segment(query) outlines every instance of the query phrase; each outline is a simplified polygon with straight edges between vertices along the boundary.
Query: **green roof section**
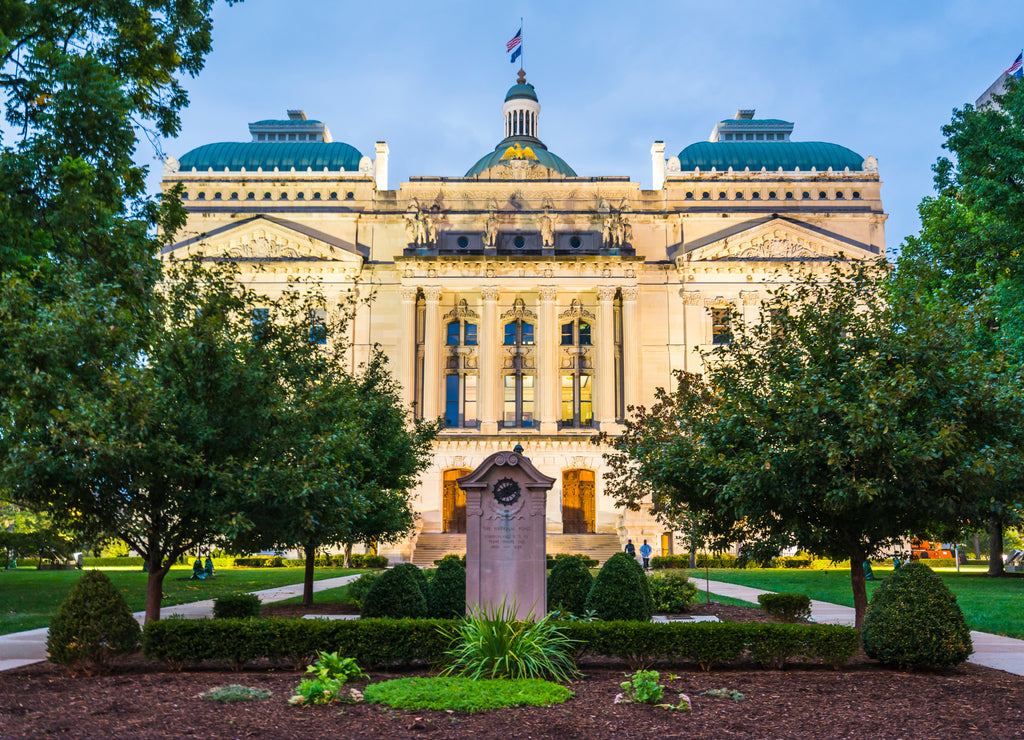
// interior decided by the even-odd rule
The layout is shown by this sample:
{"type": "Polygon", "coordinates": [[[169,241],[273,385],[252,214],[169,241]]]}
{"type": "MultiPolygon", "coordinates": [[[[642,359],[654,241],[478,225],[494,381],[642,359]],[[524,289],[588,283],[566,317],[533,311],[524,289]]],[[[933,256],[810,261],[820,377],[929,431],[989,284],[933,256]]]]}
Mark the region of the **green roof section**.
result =
{"type": "Polygon", "coordinates": [[[535,162],[552,170],[566,177],[578,177],[575,171],[560,157],[548,151],[538,139],[528,136],[514,136],[508,137],[498,144],[494,151],[483,156],[470,168],[464,177],[473,177],[481,174],[491,168],[503,164],[502,158],[507,150],[518,143],[523,148],[529,147],[536,158],[535,160],[527,159],[527,161],[535,162]]]}
{"type": "Polygon", "coordinates": [[[699,142],[689,145],[678,154],[682,172],[700,169],[703,173],[714,168],[719,172],[727,171],[731,167],[735,171],[751,170],[784,171],[808,171],[813,168],[819,171],[827,171],[830,167],[835,171],[844,171],[847,167],[852,171],[863,170],[864,157],[845,147],[828,142],[777,142],[699,142]]]}
{"type": "Polygon", "coordinates": [[[538,99],[533,85],[524,82],[513,85],[508,91],[505,98],[506,102],[513,99],[521,98],[525,98],[537,101],[538,99]]]}
{"type": "Polygon", "coordinates": [[[323,122],[315,119],[266,119],[254,122],[249,125],[297,125],[301,126],[311,124],[318,124],[323,122]]]}
{"type": "Polygon", "coordinates": [[[179,158],[181,172],[210,170],[255,171],[261,167],[264,171],[272,171],[275,167],[282,171],[306,171],[310,168],[314,171],[357,171],[362,154],[352,146],[341,142],[301,142],[297,143],[285,142],[222,142],[204,145],[190,151],[179,158]]]}

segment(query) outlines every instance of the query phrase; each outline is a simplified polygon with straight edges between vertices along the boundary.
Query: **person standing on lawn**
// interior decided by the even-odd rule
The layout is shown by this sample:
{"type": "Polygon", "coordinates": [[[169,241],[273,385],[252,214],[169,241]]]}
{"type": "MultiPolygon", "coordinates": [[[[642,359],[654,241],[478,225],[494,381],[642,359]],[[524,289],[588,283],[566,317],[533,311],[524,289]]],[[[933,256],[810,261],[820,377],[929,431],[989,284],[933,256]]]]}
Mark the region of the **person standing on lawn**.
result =
{"type": "Polygon", "coordinates": [[[649,565],[652,549],[645,538],[645,540],[640,548],[640,553],[643,560],[643,567],[645,571],[649,569],[649,565]]]}

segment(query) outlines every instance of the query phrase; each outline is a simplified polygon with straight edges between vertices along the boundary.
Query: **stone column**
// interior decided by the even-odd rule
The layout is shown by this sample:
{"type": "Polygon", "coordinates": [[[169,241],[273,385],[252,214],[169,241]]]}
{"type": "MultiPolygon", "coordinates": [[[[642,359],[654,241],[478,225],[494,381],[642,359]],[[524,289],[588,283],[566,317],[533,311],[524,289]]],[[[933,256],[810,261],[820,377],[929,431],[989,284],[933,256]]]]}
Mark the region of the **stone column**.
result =
{"type": "Polygon", "coordinates": [[[429,420],[437,418],[441,413],[440,349],[441,341],[439,303],[441,287],[432,286],[424,288],[426,303],[424,346],[423,395],[423,417],[429,420]]]}
{"type": "Polygon", "coordinates": [[[401,311],[401,320],[398,333],[398,360],[401,374],[399,378],[402,389],[402,401],[404,406],[410,406],[414,401],[416,373],[415,369],[416,353],[416,299],[418,292],[418,287],[402,286],[400,290],[402,306],[401,311]]]}
{"type": "Polygon", "coordinates": [[[558,396],[560,389],[560,380],[558,376],[558,349],[559,329],[557,325],[556,306],[557,288],[553,286],[544,286],[539,288],[540,302],[537,332],[538,351],[537,374],[537,410],[540,422],[539,428],[542,433],[553,433],[557,432],[558,410],[558,396]]]}
{"type": "Polygon", "coordinates": [[[596,373],[594,389],[595,395],[595,414],[599,430],[606,430],[615,420],[615,377],[614,354],[614,305],[615,287],[604,286],[598,288],[599,307],[598,311],[596,373]]]}
{"type": "Polygon", "coordinates": [[[740,297],[743,304],[741,317],[745,325],[749,327],[758,324],[760,317],[760,294],[756,291],[740,291],[740,297]]]}
{"type": "Polygon", "coordinates": [[[685,363],[682,369],[691,373],[702,373],[701,359],[697,347],[704,344],[708,341],[704,330],[706,315],[703,296],[700,291],[681,289],[679,294],[684,303],[684,335],[685,363]]]}
{"type": "Polygon", "coordinates": [[[640,290],[635,286],[622,288],[623,358],[624,382],[624,397],[626,406],[642,404],[641,393],[641,372],[642,364],[640,339],[641,331],[639,324],[637,299],[640,290]]]}
{"type": "Polygon", "coordinates": [[[498,413],[496,400],[499,396],[500,369],[498,364],[499,352],[499,327],[497,321],[496,303],[501,289],[496,287],[483,287],[481,291],[482,303],[481,324],[479,334],[480,349],[479,376],[478,381],[480,429],[482,434],[496,434],[498,429],[498,413]]]}

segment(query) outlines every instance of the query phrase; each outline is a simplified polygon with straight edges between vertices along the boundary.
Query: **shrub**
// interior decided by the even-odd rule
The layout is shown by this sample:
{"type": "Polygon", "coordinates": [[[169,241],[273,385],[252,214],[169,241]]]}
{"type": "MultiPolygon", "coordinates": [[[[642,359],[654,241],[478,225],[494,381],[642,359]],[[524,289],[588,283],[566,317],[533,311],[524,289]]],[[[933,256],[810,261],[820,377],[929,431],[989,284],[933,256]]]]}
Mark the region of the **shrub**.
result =
{"type": "Polygon", "coordinates": [[[758,602],[764,612],[785,622],[792,622],[811,619],[811,601],[808,595],[797,593],[766,593],[758,595],[758,602]]]}
{"type": "MultiPolygon", "coordinates": [[[[351,556],[351,566],[354,568],[362,568],[385,569],[388,567],[388,558],[385,556],[369,554],[355,554],[351,556]]],[[[342,557],[342,563],[334,562],[333,564],[339,566],[344,562],[342,557]]]]}
{"type": "Polygon", "coordinates": [[[549,570],[553,569],[558,561],[562,559],[579,559],[585,564],[587,568],[595,568],[600,564],[598,560],[585,554],[560,553],[555,555],[549,554],[546,555],[546,568],[549,570]]]}
{"type": "Polygon", "coordinates": [[[667,570],[660,573],[652,574],[647,578],[654,606],[656,612],[678,613],[686,612],[697,597],[698,593],[698,587],[690,582],[686,573],[681,570],[667,570]]]}
{"type": "Polygon", "coordinates": [[[502,604],[489,608],[485,607],[473,611],[451,631],[442,630],[442,634],[454,644],[445,654],[447,665],[441,675],[458,675],[473,679],[490,678],[548,678],[561,682],[568,681],[578,673],[573,662],[574,644],[547,615],[536,622],[515,620],[515,607],[502,604]]]}
{"type": "Polygon", "coordinates": [[[386,571],[372,584],[363,601],[361,612],[364,617],[419,618],[428,616],[428,602],[423,590],[429,593],[425,575],[416,566],[409,564],[402,564],[390,570],[386,571]]]}
{"type": "Polygon", "coordinates": [[[216,598],[213,605],[213,618],[254,618],[260,616],[261,602],[256,594],[240,593],[216,598]]]}
{"type": "Polygon", "coordinates": [[[593,560],[584,556],[558,556],[547,580],[547,600],[549,611],[565,611],[577,616],[582,615],[585,611],[587,597],[592,587],[594,579],[584,558],[593,560]]]}
{"type": "Polygon", "coordinates": [[[139,645],[140,627],[132,615],[123,596],[102,571],[92,570],[84,573],[73,587],[51,621],[47,641],[47,655],[50,661],[65,666],[73,675],[82,672],[89,675],[106,671],[112,656],[134,652],[139,645]]]}
{"type": "Polygon", "coordinates": [[[867,655],[885,664],[906,668],[938,668],[954,666],[964,662],[973,651],[969,629],[955,598],[938,575],[925,565],[912,563],[892,572],[875,591],[866,611],[862,632],[863,646],[867,655]]]}
{"type": "Polygon", "coordinates": [[[636,620],[645,622],[649,621],[653,613],[653,602],[647,579],[642,568],[634,558],[623,552],[619,552],[609,558],[599,572],[585,602],[585,609],[594,612],[598,619],[607,620],[636,620]]]}
{"type": "Polygon", "coordinates": [[[441,559],[433,561],[435,566],[439,566],[441,563],[449,560],[456,561],[465,569],[466,567],[466,554],[460,555],[452,553],[444,555],[441,559]]]}
{"type": "Polygon", "coordinates": [[[446,557],[442,559],[430,583],[429,608],[431,617],[440,619],[457,618],[463,617],[466,612],[466,572],[459,559],[446,557]]]}
{"type": "Polygon", "coordinates": [[[366,596],[375,581],[379,579],[381,574],[375,572],[362,574],[348,585],[347,594],[348,601],[357,608],[361,609],[366,596]]]}
{"type": "Polygon", "coordinates": [[[628,680],[619,684],[624,693],[620,695],[627,703],[658,704],[662,699],[664,687],[659,684],[660,677],[658,671],[648,670],[637,670],[633,676],[627,676],[628,680]]]}
{"type": "Polygon", "coordinates": [[[674,554],[670,555],[655,556],[651,558],[650,563],[652,569],[684,569],[688,567],[689,559],[687,556],[674,554]]]}

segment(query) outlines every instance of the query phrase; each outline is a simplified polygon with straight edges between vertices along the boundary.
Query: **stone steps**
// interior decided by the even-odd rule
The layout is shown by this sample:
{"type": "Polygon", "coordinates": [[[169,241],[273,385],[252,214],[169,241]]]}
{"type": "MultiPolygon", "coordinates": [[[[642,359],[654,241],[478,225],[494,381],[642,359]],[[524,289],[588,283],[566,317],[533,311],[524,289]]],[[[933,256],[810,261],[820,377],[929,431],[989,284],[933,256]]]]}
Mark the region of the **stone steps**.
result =
{"type": "MultiPolygon", "coordinates": [[[[618,536],[614,534],[546,534],[546,552],[553,555],[561,553],[586,554],[603,564],[610,556],[621,549],[618,536]]],[[[434,568],[434,562],[447,554],[465,555],[466,549],[466,538],[464,534],[435,533],[421,533],[416,540],[412,563],[422,568],[434,568]]]]}

